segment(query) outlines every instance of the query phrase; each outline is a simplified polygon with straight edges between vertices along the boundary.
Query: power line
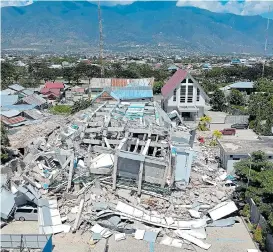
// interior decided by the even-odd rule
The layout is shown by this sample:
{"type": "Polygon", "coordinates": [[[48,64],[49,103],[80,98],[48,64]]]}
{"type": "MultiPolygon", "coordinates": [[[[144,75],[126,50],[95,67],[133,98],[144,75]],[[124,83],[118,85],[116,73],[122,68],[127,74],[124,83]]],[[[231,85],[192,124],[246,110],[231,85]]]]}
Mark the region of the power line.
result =
{"type": "Polygon", "coordinates": [[[101,15],[100,0],[98,0],[98,12],[99,28],[99,57],[101,68],[101,77],[105,76],[104,75],[104,71],[103,56],[103,33],[102,22],[101,15]]]}
{"type": "MultiPolygon", "coordinates": [[[[268,40],[268,34],[270,21],[269,14],[268,16],[267,22],[266,33],[265,41],[264,50],[264,56],[266,57],[267,52],[268,40]]],[[[262,75],[263,78],[264,76],[264,72],[265,68],[266,58],[263,62],[262,75]]],[[[270,4],[269,6],[268,12],[270,15],[270,4]]]]}

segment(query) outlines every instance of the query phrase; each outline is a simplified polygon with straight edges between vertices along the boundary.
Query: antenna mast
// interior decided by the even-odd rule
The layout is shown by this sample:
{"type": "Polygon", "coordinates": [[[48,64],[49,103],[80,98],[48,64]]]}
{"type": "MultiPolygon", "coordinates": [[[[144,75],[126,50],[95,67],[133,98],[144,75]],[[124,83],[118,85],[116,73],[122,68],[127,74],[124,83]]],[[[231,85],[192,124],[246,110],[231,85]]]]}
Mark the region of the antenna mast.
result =
{"type": "Polygon", "coordinates": [[[105,76],[104,75],[104,71],[103,58],[103,37],[102,22],[101,15],[100,0],[98,0],[98,12],[99,28],[99,48],[100,46],[99,51],[99,57],[101,68],[101,77],[105,76]]]}
{"type": "MultiPolygon", "coordinates": [[[[267,21],[266,34],[265,43],[264,50],[264,54],[266,58],[267,49],[268,39],[269,24],[270,22],[269,15],[267,21]]],[[[262,73],[262,77],[264,77],[264,73],[266,60],[264,60],[263,63],[262,73]]],[[[270,14],[270,6],[269,4],[268,14],[270,14]]]]}

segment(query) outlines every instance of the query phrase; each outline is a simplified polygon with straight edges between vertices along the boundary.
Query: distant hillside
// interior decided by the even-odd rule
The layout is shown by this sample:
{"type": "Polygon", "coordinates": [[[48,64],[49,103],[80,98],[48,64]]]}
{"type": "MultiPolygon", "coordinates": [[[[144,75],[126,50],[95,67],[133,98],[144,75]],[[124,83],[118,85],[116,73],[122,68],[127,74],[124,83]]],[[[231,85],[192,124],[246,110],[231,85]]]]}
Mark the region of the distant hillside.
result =
{"type": "MultiPolygon", "coordinates": [[[[240,16],[232,14],[213,13],[206,10],[190,7],[176,7],[175,2],[136,2],[130,5],[116,6],[112,7],[102,6],[103,27],[105,47],[112,49],[128,49],[128,45],[139,44],[154,47],[159,44],[185,50],[220,53],[233,52],[263,52],[263,47],[267,20],[259,16],[240,16]]],[[[73,50],[80,48],[97,48],[98,42],[98,14],[96,5],[86,1],[79,2],[51,1],[40,1],[27,6],[17,7],[3,7],[1,16],[2,30],[2,48],[37,48],[43,50],[56,50],[60,51],[73,50]]],[[[273,34],[272,25],[268,34],[273,34]]]]}

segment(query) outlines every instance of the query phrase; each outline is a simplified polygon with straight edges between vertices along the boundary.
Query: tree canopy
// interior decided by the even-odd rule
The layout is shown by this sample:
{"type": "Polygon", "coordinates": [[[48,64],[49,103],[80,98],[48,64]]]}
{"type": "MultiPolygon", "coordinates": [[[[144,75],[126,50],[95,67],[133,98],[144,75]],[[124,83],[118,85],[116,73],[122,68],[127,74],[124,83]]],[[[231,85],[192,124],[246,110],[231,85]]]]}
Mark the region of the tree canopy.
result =
{"type": "Polygon", "coordinates": [[[244,97],[242,93],[238,90],[234,89],[232,89],[230,94],[228,98],[230,104],[235,105],[239,105],[237,106],[243,105],[245,104],[244,97]]]}
{"type": "Polygon", "coordinates": [[[259,79],[254,85],[257,92],[250,95],[249,101],[248,110],[250,117],[250,126],[258,133],[264,135],[272,135],[273,119],[273,82],[266,79],[259,79]]]}
{"type": "Polygon", "coordinates": [[[217,89],[212,96],[210,102],[212,106],[212,109],[218,111],[222,111],[224,110],[226,101],[224,93],[219,89],[217,89]]]}
{"type": "Polygon", "coordinates": [[[246,160],[241,160],[235,164],[235,168],[236,174],[240,180],[244,183],[245,187],[245,191],[244,193],[245,197],[251,197],[255,202],[258,206],[262,214],[266,219],[270,230],[273,232],[273,163],[269,161],[266,155],[263,151],[252,152],[250,159],[246,160]],[[249,179],[249,185],[247,188],[246,186],[249,179]]]}

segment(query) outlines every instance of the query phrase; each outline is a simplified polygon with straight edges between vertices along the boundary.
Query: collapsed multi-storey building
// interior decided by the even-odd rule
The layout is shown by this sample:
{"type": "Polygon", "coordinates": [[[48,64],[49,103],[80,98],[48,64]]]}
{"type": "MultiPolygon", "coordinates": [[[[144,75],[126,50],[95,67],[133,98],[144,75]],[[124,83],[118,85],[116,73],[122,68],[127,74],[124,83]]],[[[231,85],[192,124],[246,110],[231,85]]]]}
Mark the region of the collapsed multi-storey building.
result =
{"type": "Polygon", "coordinates": [[[171,186],[176,182],[181,182],[187,184],[189,180],[191,165],[194,153],[191,149],[194,135],[189,133],[188,128],[177,126],[174,127],[172,122],[168,116],[160,107],[156,102],[138,103],[102,102],[94,104],[95,108],[85,119],[86,123],[82,130],[81,134],[82,142],[88,145],[89,155],[86,160],[91,173],[100,174],[112,174],[113,189],[115,189],[118,180],[128,179],[135,182],[140,195],[143,183],[157,184],[162,187],[171,186]]]}

